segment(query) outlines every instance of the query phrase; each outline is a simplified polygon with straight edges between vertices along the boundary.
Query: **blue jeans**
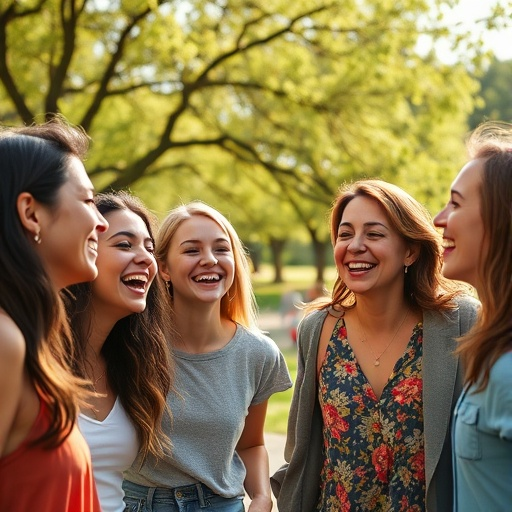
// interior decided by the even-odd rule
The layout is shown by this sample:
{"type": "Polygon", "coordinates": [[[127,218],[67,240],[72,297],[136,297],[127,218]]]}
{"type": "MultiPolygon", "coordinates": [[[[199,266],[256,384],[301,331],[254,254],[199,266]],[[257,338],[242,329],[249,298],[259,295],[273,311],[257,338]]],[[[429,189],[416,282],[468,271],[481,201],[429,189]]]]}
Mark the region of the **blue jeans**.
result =
{"type": "Polygon", "coordinates": [[[141,486],[125,480],[122,485],[125,493],[126,512],[206,512],[210,511],[227,512],[244,512],[243,497],[225,498],[215,493],[203,484],[197,484],[173,488],[161,488],[141,486]]]}

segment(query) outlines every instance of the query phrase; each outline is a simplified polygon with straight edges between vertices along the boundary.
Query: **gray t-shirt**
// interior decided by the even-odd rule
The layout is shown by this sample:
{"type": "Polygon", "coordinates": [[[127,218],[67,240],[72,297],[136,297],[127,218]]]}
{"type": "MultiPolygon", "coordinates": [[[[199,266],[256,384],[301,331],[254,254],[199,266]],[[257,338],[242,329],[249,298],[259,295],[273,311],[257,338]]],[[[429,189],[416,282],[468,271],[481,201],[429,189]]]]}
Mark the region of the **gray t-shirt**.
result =
{"type": "Polygon", "coordinates": [[[125,479],[139,485],[170,488],[201,482],[219,495],[230,498],[244,495],[245,468],[235,449],[243,429],[249,406],[264,402],[273,394],[290,388],[292,384],[283,356],[274,342],[269,337],[252,332],[237,324],[237,330],[232,340],[220,350],[202,354],[192,354],[174,351],[176,368],[175,383],[176,392],[168,395],[167,402],[172,412],[172,422],[167,418],[163,422],[164,430],[170,437],[173,447],[161,461],[149,455],[139,472],[140,461],[138,457],[125,475],[125,479]]]}

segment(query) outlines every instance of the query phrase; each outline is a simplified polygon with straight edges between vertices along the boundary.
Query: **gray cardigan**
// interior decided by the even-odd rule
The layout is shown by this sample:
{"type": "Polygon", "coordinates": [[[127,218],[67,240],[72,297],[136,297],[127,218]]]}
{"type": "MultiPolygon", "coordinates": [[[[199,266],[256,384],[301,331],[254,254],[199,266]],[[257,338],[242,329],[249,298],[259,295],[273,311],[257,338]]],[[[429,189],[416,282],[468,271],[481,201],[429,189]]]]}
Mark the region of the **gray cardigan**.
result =
{"type": "MultiPolygon", "coordinates": [[[[423,392],[426,492],[426,512],[447,512],[452,510],[452,495],[453,491],[450,430],[451,414],[462,388],[462,372],[457,359],[453,354],[456,344],[455,339],[468,331],[476,318],[479,302],[471,298],[461,298],[457,301],[459,308],[442,313],[431,311],[423,311],[423,392]]],[[[285,449],[285,464],[271,478],[272,490],[277,498],[278,512],[312,512],[316,509],[320,485],[320,475],[323,462],[322,445],[322,418],[317,396],[317,353],[320,334],[327,313],[325,309],[310,313],[300,324],[298,340],[298,370],[288,423],[287,439],[285,449]]]]}

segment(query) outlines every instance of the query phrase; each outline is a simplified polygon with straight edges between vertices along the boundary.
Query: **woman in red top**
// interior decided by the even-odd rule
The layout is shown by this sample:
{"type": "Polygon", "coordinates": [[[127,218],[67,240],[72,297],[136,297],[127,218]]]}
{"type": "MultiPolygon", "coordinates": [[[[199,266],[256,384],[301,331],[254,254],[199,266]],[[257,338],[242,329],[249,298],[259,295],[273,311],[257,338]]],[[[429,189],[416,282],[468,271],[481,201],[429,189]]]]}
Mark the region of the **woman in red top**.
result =
{"type": "Polygon", "coordinates": [[[100,510],[93,481],[88,447],[76,426],[78,407],[85,397],[84,382],[72,376],[68,364],[71,347],[69,331],[59,291],[68,285],[94,279],[97,273],[96,265],[98,233],[107,229],[108,224],[96,209],[93,199],[93,188],[81,161],[88,147],[88,136],[57,118],[43,125],[18,128],[5,128],[0,131],[0,442],[0,509],[12,512],[35,510],[49,512],[95,512],[100,510]]]}

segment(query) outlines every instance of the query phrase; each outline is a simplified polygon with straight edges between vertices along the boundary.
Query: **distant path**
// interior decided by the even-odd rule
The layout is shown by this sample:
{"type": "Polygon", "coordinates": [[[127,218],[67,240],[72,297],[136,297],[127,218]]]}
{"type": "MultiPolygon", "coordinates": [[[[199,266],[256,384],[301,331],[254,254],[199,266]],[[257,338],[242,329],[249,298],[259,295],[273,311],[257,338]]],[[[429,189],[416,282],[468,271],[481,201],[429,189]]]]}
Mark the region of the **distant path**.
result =
{"type": "MultiPolygon", "coordinates": [[[[261,311],[259,317],[259,326],[263,331],[267,331],[269,335],[281,349],[295,347],[290,337],[288,328],[284,326],[279,312],[269,311],[261,311]]],[[[286,437],[284,434],[273,433],[265,432],[265,442],[269,456],[270,476],[284,463],[284,448],[286,437]]],[[[246,511],[250,502],[247,498],[244,502],[246,511]]],[[[273,497],[274,505],[273,512],[277,511],[277,505],[273,497]]]]}

